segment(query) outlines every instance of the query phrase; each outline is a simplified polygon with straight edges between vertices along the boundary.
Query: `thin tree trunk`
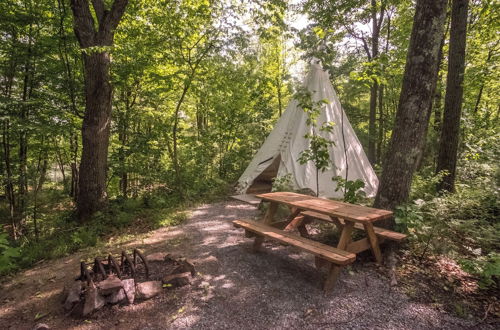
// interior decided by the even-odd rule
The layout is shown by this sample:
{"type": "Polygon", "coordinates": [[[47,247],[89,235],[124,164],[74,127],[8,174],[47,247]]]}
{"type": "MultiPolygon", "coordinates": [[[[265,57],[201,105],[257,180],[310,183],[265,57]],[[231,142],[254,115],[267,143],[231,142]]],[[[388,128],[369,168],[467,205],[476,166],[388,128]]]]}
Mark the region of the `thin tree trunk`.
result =
{"type": "MultiPolygon", "coordinates": [[[[20,227],[24,226],[26,203],[26,195],[28,190],[27,173],[28,141],[28,137],[27,128],[23,126],[20,130],[19,137],[19,149],[18,153],[19,161],[18,199],[17,207],[17,211],[19,218],[19,223],[20,227]]],[[[28,100],[30,99],[32,86],[32,71],[33,41],[32,37],[33,31],[33,27],[30,23],[28,33],[28,46],[24,66],[24,71],[22,95],[22,104],[20,108],[20,117],[21,123],[26,123],[29,119],[29,109],[28,100]]]]}
{"type": "Polygon", "coordinates": [[[447,0],[419,0],[417,2],[413,25],[398,109],[396,114],[394,130],[388,147],[387,154],[382,173],[379,190],[375,200],[374,206],[380,208],[393,209],[408,199],[416,161],[421,151],[422,141],[428,121],[427,111],[435,88],[437,76],[436,71],[438,60],[439,47],[443,32],[446,12],[447,0]]]}
{"type": "Polygon", "coordinates": [[[12,171],[11,159],[10,152],[10,124],[8,119],[3,119],[2,136],[2,141],[4,160],[5,164],[6,180],[5,187],[8,203],[9,201],[9,214],[11,222],[12,228],[12,235],[15,240],[17,240],[17,226],[15,218],[16,201],[15,196],[13,180],[12,171]]]}
{"type": "MultiPolygon", "coordinates": [[[[476,114],[477,114],[481,100],[484,87],[484,81],[483,81],[479,90],[478,95],[476,99],[475,105],[473,113],[476,114]]],[[[485,64],[488,65],[490,61],[493,54],[493,49],[492,49],[488,52],[488,56],[485,64]]]]}
{"type": "MultiPolygon", "coordinates": [[[[369,122],[369,132],[368,155],[368,160],[374,165],[376,161],[376,151],[377,131],[376,124],[377,102],[377,97],[379,85],[377,79],[373,79],[370,91],[370,99],[369,122]]],[[[371,56],[370,61],[374,61],[377,60],[379,53],[379,40],[381,25],[383,21],[385,8],[383,2],[380,12],[380,17],[377,18],[377,0],[371,0],[372,35],[371,42],[371,56]]]]}
{"type": "Polygon", "coordinates": [[[382,152],[383,146],[385,132],[384,127],[384,114],[383,105],[384,89],[384,85],[380,85],[379,90],[378,100],[379,118],[379,128],[378,132],[379,132],[378,138],[377,151],[377,163],[381,163],[382,159],[383,151],[382,152]]]}
{"type": "Polygon", "coordinates": [[[48,165],[47,156],[44,152],[44,157],[42,157],[42,152],[40,152],[37,165],[37,173],[39,174],[38,179],[34,184],[33,200],[33,218],[35,237],[38,241],[39,236],[38,215],[38,195],[42,188],[46,178],[47,169],[48,165]]]}
{"type": "Polygon", "coordinates": [[[446,171],[446,175],[442,179],[437,186],[438,191],[445,190],[450,192],[454,191],[460,132],[460,124],[462,108],[463,92],[463,78],[465,66],[465,58],[466,38],[468,7],[468,0],[453,0],[451,20],[450,39],[448,69],[444,114],[436,172],[446,171]]]}
{"type": "Polygon", "coordinates": [[[79,177],[78,172],[79,174],[78,167],[78,150],[79,148],[78,137],[75,132],[71,132],[70,137],[70,153],[71,161],[70,165],[71,169],[71,174],[70,195],[76,202],[78,194],[78,185],[79,177]]]}
{"type": "Polygon", "coordinates": [[[370,99],[369,122],[369,130],[368,153],[368,158],[371,164],[375,164],[376,162],[376,120],[377,104],[377,100],[378,82],[374,79],[370,88],[370,99]]]}

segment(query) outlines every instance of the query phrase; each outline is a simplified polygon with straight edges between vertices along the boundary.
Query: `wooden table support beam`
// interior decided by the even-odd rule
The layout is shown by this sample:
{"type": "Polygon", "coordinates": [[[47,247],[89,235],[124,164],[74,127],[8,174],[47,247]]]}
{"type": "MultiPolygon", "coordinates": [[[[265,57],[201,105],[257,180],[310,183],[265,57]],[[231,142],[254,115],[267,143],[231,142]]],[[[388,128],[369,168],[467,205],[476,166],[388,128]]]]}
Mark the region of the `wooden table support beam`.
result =
{"type": "Polygon", "coordinates": [[[373,227],[373,224],[369,223],[365,223],[364,226],[367,237],[371,246],[372,251],[375,257],[377,263],[380,264],[382,263],[382,256],[378,240],[373,227]]]}

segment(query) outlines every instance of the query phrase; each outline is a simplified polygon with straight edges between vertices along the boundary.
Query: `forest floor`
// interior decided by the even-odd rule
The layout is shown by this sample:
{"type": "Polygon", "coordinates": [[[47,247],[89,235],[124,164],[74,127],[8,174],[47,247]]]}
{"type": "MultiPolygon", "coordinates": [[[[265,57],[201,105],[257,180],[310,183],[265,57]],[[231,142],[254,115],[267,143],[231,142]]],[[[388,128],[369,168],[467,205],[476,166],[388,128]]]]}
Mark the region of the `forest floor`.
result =
{"type": "Polygon", "coordinates": [[[420,288],[415,289],[422,293],[414,296],[406,294],[409,281],[402,281],[399,287],[390,287],[385,268],[376,266],[369,255],[364,256],[351,267],[345,268],[333,293],[324,295],[321,289],[323,274],[316,271],[311,255],[267,241],[263,252],[256,254],[251,252],[252,240],[245,238],[242,231],[234,228],[230,221],[239,218],[256,218],[261,213],[254,207],[235,200],[198,206],[192,210],[190,218],[179,226],[162,228],[120,243],[112,252],[138,247],[148,254],[161,251],[183,256],[194,262],[198,273],[191,285],[171,290],[167,289],[157,297],[131,306],[107,306],[85,319],[77,319],[65,315],[61,304],[63,283],[70,283],[78,275],[80,259],[89,256],[82,252],[61,259],[43,262],[4,281],[0,295],[0,329],[30,329],[39,321],[55,329],[178,329],[186,328],[203,329],[259,329],[280,328],[325,329],[339,328],[348,329],[495,329],[497,324],[489,319],[459,318],[421,296],[431,294],[420,288]]]}

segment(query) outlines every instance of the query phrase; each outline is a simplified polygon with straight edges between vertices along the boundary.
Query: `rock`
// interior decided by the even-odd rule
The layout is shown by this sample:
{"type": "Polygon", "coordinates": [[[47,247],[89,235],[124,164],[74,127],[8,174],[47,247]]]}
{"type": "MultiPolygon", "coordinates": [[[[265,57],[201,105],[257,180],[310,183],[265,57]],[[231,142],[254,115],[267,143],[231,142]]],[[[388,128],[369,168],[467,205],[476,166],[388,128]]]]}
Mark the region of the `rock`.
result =
{"type": "Polygon", "coordinates": [[[195,268],[193,264],[187,260],[185,259],[183,259],[179,261],[179,266],[176,267],[172,272],[172,274],[177,274],[181,273],[190,272],[191,274],[191,276],[195,276],[196,274],[195,268]]]}
{"type": "Polygon", "coordinates": [[[169,285],[173,287],[178,287],[190,284],[190,282],[191,272],[183,272],[185,273],[180,273],[168,275],[164,277],[163,276],[162,283],[168,285],[169,285]]]}
{"type": "Polygon", "coordinates": [[[106,302],[104,298],[99,294],[98,289],[94,286],[96,285],[91,284],[87,289],[85,293],[85,301],[83,307],[82,316],[84,316],[88,315],[96,310],[100,309],[104,306],[106,302]]]}
{"type": "Polygon", "coordinates": [[[123,288],[122,288],[118,291],[114,292],[111,294],[105,297],[106,303],[111,304],[117,304],[126,300],[126,294],[123,288]]]}
{"type": "Polygon", "coordinates": [[[108,278],[98,283],[99,293],[102,295],[110,295],[110,294],[118,292],[123,286],[122,281],[117,277],[111,274],[108,278]]]}
{"type": "Polygon", "coordinates": [[[68,294],[64,303],[64,307],[67,311],[71,310],[74,306],[74,305],[80,301],[80,296],[82,288],[82,282],[80,281],[75,281],[69,288],[67,292],[68,292],[68,294]]]}
{"type": "Polygon", "coordinates": [[[48,330],[51,328],[46,324],[42,323],[38,323],[31,329],[34,330],[48,330]]]}
{"type": "Polygon", "coordinates": [[[133,304],[134,302],[136,292],[135,283],[134,279],[125,279],[127,280],[122,280],[123,286],[123,288],[129,304],[133,304]]]}
{"type": "Polygon", "coordinates": [[[162,262],[166,260],[166,259],[169,255],[168,253],[158,252],[146,256],[146,261],[149,262],[162,262]]]}
{"type": "Polygon", "coordinates": [[[160,281],[146,281],[148,282],[143,282],[136,285],[136,297],[139,299],[149,299],[159,294],[162,290],[162,282],[160,281]]]}

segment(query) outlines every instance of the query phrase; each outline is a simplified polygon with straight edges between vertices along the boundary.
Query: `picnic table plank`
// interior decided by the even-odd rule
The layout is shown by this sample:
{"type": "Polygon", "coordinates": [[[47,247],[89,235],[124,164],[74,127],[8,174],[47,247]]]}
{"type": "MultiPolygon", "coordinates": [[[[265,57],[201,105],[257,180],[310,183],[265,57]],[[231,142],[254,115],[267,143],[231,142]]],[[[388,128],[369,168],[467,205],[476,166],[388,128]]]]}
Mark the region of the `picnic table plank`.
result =
{"type": "Polygon", "coordinates": [[[259,235],[258,237],[262,237],[266,236],[282,243],[292,245],[333,263],[341,265],[346,265],[353,262],[357,258],[355,254],[330,246],[295,235],[255,221],[247,220],[234,220],[233,223],[235,227],[239,227],[253,232],[259,235]]]}
{"type": "MultiPolygon", "coordinates": [[[[379,227],[374,227],[374,232],[375,230],[376,235],[392,241],[401,241],[406,239],[407,235],[405,234],[389,230],[385,228],[379,227]]],[[[316,218],[317,219],[328,222],[333,222],[338,228],[339,219],[333,219],[326,215],[319,213],[311,211],[306,211],[301,213],[302,214],[308,217],[316,218]]],[[[363,224],[359,223],[355,223],[354,228],[360,230],[364,230],[363,224]]],[[[343,226],[344,222],[340,220],[340,224],[343,226]]]]}
{"type": "Polygon", "coordinates": [[[341,202],[310,196],[289,192],[277,192],[273,193],[260,194],[256,196],[266,201],[277,203],[281,203],[304,210],[313,211],[324,214],[339,217],[347,220],[361,223],[372,222],[392,217],[393,213],[390,211],[378,209],[341,202]]]}

